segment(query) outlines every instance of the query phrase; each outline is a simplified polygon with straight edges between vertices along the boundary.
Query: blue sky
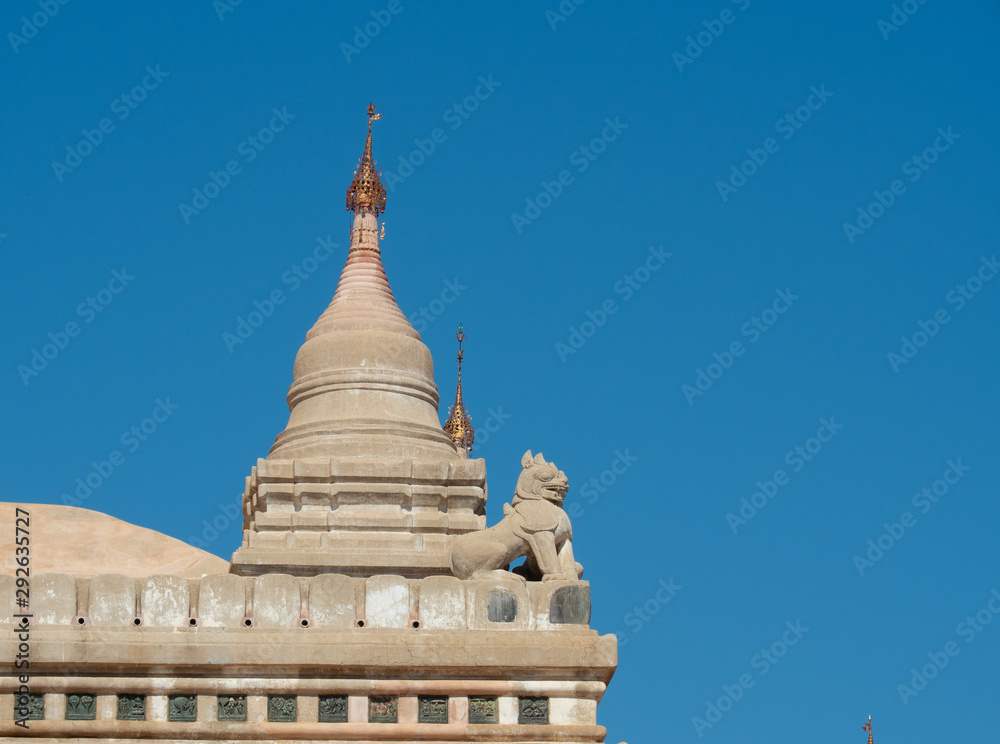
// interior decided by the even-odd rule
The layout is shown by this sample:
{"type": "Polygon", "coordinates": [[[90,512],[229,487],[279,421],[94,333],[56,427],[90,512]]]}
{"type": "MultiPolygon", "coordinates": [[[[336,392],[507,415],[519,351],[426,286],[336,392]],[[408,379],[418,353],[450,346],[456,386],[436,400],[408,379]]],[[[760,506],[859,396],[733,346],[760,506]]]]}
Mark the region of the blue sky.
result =
{"type": "Polygon", "coordinates": [[[81,504],[183,539],[196,538],[227,559],[240,541],[236,523],[213,539],[204,527],[240,498],[244,478],[287,421],[285,397],[296,350],[334,291],[349,237],[343,195],[363,146],[366,103],[378,103],[374,155],[390,181],[383,259],[396,296],[434,354],[442,398],[453,394],[456,326],[466,328],[466,395],[490,478],[489,522],[498,521],[526,449],[541,450],[570,477],[576,552],[592,584],[595,628],[621,636],[619,669],[598,713],[611,741],[860,742],[870,712],[877,742],[991,739],[998,728],[1000,622],[988,624],[1000,604],[998,468],[998,185],[997,4],[983,1],[809,4],[718,0],[672,3],[545,2],[496,8],[466,3],[289,3],[51,4],[15,0],[0,13],[4,148],[0,148],[3,353],[0,399],[7,470],[0,499],[58,503],[116,449],[119,465],[81,504]],[[277,290],[285,300],[239,345],[224,337],[277,290]],[[327,261],[310,262],[319,240],[338,244],[327,261]],[[156,431],[128,436],[158,409],[156,431]]]}

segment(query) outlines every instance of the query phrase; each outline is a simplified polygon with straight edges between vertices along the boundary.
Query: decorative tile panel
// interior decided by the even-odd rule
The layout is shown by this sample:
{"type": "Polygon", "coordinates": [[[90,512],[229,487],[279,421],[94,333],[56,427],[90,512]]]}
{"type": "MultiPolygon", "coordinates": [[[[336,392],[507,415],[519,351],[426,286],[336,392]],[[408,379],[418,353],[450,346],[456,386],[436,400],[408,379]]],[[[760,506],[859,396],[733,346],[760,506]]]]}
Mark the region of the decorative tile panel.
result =
{"type": "Polygon", "coordinates": [[[487,616],[489,621],[494,622],[502,622],[506,623],[513,622],[517,616],[517,600],[515,596],[506,592],[495,592],[489,596],[487,606],[487,616]]]}
{"type": "Polygon", "coordinates": [[[549,699],[546,697],[521,697],[519,700],[519,724],[549,724],[549,699]]]}
{"type": "Polygon", "coordinates": [[[197,697],[192,695],[170,695],[168,698],[168,720],[174,722],[192,722],[197,720],[197,697]]]}
{"type": "Polygon", "coordinates": [[[469,696],[469,724],[499,724],[498,701],[497,696],[469,696]]]}
{"type": "Polygon", "coordinates": [[[247,719],[247,704],[245,695],[221,695],[217,697],[218,711],[218,721],[236,721],[245,722],[247,719]]]}
{"type": "Polygon", "coordinates": [[[550,600],[549,621],[553,624],[589,624],[591,607],[590,601],[589,586],[571,586],[560,587],[552,595],[550,600]]]}
{"type": "Polygon", "coordinates": [[[348,722],[348,699],[346,695],[328,695],[319,697],[319,722],[348,722]]]}
{"type": "Polygon", "coordinates": [[[268,698],[268,722],[294,722],[297,718],[297,698],[293,695],[288,696],[280,695],[270,695],[268,698]]]}
{"type": "Polygon", "coordinates": [[[117,720],[145,721],[146,717],[146,696],[141,694],[119,694],[117,697],[117,720]]]}
{"type": "Polygon", "coordinates": [[[21,695],[14,693],[14,707],[13,716],[15,720],[44,720],[44,695],[30,693],[26,695],[21,695]]]}
{"type": "Polygon", "coordinates": [[[369,696],[369,723],[396,723],[398,720],[398,696],[369,696]]]}
{"type": "Polygon", "coordinates": [[[418,723],[448,723],[448,696],[418,696],[418,723]]]}
{"type": "Polygon", "coordinates": [[[90,693],[68,693],[66,696],[66,711],[65,716],[66,720],[95,720],[96,714],[96,694],[90,693]]]}

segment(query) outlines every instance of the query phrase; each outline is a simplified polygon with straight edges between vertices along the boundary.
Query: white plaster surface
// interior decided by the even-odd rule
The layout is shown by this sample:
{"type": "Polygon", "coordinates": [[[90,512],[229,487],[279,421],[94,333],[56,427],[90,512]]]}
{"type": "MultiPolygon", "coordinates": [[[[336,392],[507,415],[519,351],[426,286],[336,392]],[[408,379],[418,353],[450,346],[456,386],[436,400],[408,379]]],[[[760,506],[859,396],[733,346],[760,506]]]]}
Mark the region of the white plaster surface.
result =
{"type": "Polygon", "coordinates": [[[373,576],[366,580],[365,614],[366,626],[374,628],[405,628],[409,618],[409,588],[405,579],[400,576],[373,576]]]}

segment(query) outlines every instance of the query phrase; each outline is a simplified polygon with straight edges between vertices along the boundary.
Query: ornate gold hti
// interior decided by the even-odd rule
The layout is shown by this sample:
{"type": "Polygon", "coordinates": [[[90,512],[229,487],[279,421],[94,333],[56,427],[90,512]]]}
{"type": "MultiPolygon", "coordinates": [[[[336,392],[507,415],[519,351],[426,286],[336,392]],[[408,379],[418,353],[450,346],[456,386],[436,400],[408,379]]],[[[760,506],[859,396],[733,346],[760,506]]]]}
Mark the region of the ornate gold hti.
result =
{"type": "Polygon", "coordinates": [[[382,116],[375,113],[375,105],[371,102],[368,107],[368,131],[364,151],[346,194],[346,210],[357,212],[364,209],[373,210],[377,216],[385,210],[386,200],[386,190],[380,179],[380,174],[372,153],[372,138],[371,123],[382,116]]]}
{"type": "Polygon", "coordinates": [[[464,405],[462,394],[462,381],[461,377],[463,357],[462,343],[466,337],[461,323],[456,337],[459,343],[458,360],[458,378],[455,402],[449,409],[449,417],[443,428],[458,448],[463,448],[467,451],[471,451],[474,441],[474,430],[467,410],[464,405]]]}

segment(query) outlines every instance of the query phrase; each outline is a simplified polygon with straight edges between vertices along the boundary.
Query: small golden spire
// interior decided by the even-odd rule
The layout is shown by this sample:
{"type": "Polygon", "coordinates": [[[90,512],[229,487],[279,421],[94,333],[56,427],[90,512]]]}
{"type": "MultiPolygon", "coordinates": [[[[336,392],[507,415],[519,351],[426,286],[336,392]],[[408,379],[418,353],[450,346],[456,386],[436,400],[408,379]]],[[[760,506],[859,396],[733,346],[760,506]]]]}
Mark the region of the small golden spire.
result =
{"type": "Polygon", "coordinates": [[[467,451],[471,451],[474,441],[475,433],[467,410],[464,405],[462,394],[462,387],[461,374],[464,353],[462,349],[462,343],[466,337],[461,323],[456,337],[459,343],[459,349],[457,357],[458,363],[458,378],[455,402],[449,409],[449,417],[443,428],[458,448],[463,448],[467,451]]]}
{"type": "Polygon", "coordinates": [[[868,744],[873,744],[873,739],[871,721],[871,717],[870,715],[867,724],[862,729],[868,731],[868,744]]]}
{"type": "Polygon", "coordinates": [[[369,209],[374,211],[376,216],[384,211],[386,202],[386,190],[380,180],[380,176],[372,152],[372,137],[371,128],[372,122],[378,120],[382,115],[374,113],[376,106],[370,102],[368,109],[368,132],[364,151],[346,195],[346,210],[356,212],[362,209],[369,209]]]}

